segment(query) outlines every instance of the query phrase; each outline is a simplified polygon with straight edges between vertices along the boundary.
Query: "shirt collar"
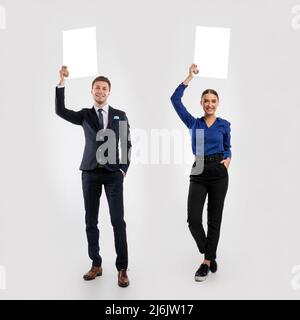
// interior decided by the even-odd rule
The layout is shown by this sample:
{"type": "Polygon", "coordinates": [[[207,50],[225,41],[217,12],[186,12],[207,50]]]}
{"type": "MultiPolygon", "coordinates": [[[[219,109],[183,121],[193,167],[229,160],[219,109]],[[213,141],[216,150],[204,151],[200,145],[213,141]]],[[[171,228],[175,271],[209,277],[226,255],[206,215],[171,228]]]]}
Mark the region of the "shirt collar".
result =
{"type": "MultiPolygon", "coordinates": [[[[220,119],[219,117],[218,117],[216,117],[216,121],[218,121],[219,123],[220,119]]],[[[203,116],[200,118],[204,121],[205,121],[204,118],[204,116],[203,116]]]]}
{"type": "Polygon", "coordinates": [[[109,105],[107,104],[105,105],[101,108],[101,107],[94,106],[94,108],[96,112],[97,114],[100,108],[101,109],[106,113],[108,113],[109,105]]]}

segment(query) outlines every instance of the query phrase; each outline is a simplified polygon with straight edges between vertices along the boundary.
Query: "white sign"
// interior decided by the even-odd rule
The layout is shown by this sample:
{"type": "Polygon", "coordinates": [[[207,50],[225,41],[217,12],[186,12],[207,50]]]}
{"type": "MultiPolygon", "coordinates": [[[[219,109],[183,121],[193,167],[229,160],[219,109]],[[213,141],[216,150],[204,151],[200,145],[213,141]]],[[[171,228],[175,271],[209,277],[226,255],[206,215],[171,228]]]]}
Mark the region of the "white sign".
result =
{"type": "Polygon", "coordinates": [[[194,62],[198,67],[199,72],[197,76],[203,77],[212,78],[227,79],[229,57],[230,37],[230,29],[226,28],[205,27],[201,26],[197,26],[196,29],[195,47],[194,56],[194,62]]]}
{"type": "Polygon", "coordinates": [[[63,32],[63,65],[68,67],[69,74],[69,78],[74,78],[87,77],[94,76],[98,74],[97,52],[96,35],[96,27],[89,27],[91,28],[86,28],[70,30],[63,32]]]}

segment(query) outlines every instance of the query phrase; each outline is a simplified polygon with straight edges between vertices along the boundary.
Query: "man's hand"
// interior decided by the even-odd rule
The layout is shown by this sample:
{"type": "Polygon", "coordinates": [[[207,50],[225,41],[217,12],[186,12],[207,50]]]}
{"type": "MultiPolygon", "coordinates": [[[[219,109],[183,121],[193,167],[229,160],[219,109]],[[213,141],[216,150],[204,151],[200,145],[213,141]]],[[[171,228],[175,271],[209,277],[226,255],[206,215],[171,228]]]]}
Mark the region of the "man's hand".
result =
{"type": "Polygon", "coordinates": [[[64,85],[65,78],[69,76],[69,71],[67,70],[67,66],[62,66],[59,72],[60,76],[60,80],[59,85],[64,85]]]}
{"type": "Polygon", "coordinates": [[[225,159],[220,162],[222,164],[228,169],[230,164],[231,159],[229,157],[225,159]]]}
{"type": "Polygon", "coordinates": [[[126,175],[126,173],[121,169],[119,169],[123,175],[124,178],[126,175]]]}

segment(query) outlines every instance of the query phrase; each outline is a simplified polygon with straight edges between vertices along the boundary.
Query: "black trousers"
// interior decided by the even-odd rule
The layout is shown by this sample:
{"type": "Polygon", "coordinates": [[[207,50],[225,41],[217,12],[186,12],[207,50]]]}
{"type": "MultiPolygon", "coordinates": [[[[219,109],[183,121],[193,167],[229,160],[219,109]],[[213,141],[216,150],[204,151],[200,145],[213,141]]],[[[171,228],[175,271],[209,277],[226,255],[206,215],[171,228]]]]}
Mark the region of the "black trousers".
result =
{"type": "Polygon", "coordinates": [[[228,186],[228,175],[227,168],[219,162],[223,159],[222,155],[217,154],[212,156],[205,157],[204,164],[204,169],[202,173],[198,175],[190,175],[190,182],[188,200],[188,226],[200,252],[205,255],[205,259],[210,260],[216,259],[217,246],[219,239],[223,208],[228,186]],[[207,236],[202,223],[202,217],[203,209],[206,198],[207,198],[207,236]]]}
{"type": "Polygon", "coordinates": [[[104,187],[108,203],[111,221],[113,227],[115,247],[117,256],[116,261],[116,267],[118,270],[127,269],[128,263],[127,243],[126,234],[126,224],[124,220],[123,191],[123,175],[120,170],[112,172],[104,168],[98,168],[92,171],[82,171],[82,186],[84,199],[86,231],[88,243],[88,252],[89,256],[92,261],[93,266],[101,266],[102,262],[102,259],[100,255],[99,238],[98,219],[100,199],[103,185],[104,187]]]}

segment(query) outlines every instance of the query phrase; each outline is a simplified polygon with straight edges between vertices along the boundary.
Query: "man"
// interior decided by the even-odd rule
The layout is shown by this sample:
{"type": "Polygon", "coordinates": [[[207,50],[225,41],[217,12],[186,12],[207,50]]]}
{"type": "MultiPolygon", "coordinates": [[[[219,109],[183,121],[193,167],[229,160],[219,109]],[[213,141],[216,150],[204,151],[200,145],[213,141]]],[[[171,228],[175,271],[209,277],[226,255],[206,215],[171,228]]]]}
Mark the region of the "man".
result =
{"type": "Polygon", "coordinates": [[[130,284],[127,274],[128,259],[126,233],[126,225],[124,219],[123,196],[123,180],[129,167],[130,159],[130,147],[131,149],[129,126],[125,112],[115,109],[108,105],[107,100],[109,96],[111,88],[111,84],[108,78],[102,76],[98,77],[93,81],[91,93],[94,101],[93,107],[89,109],[87,108],[77,111],[70,110],[65,108],[65,101],[64,93],[65,79],[69,74],[67,67],[63,66],[60,71],[60,81],[56,89],[56,114],[69,122],[82,126],[85,134],[85,145],[83,157],[80,168],[82,171],[82,186],[84,199],[86,231],[88,243],[88,250],[89,256],[92,261],[92,268],[83,276],[84,280],[92,280],[102,275],[102,259],[100,255],[99,241],[98,216],[100,198],[102,191],[102,185],[104,187],[109,207],[111,222],[113,227],[116,255],[116,267],[118,271],[118,285],[122,287],[126,287],[130,284]],[[118,142],[120,141],[122,157],[120,162],[118,142]]]}

